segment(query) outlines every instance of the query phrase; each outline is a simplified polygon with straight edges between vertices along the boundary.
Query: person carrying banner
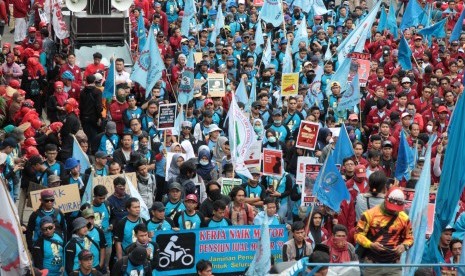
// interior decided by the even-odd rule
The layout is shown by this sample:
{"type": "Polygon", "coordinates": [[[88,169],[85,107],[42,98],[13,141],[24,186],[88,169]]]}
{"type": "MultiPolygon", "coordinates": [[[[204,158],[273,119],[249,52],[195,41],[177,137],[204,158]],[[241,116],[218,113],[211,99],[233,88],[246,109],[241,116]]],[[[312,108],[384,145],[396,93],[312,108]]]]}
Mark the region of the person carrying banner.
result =
{"type": "Polygon", "coordinates": [[[216,200],[213,204],[213,216],[205,223],[205,227],[211,228],[215,228],[219,227],[222,228],[227,227],[232,225],[232,223],[230,219],[226,218],[225,217],[226,204],[221,200],[216,200]]]}

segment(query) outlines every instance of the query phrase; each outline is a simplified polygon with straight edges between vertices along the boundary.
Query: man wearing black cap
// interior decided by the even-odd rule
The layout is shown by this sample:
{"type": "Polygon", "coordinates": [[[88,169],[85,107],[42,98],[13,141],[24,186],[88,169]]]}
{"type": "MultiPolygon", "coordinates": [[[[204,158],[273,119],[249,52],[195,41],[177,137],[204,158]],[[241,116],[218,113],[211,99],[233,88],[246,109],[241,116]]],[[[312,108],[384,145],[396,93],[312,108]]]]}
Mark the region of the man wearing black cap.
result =
{"type": "Polygon", "coordinates": [[[87,86],[81,91],[79,103],[80,118],[84,132],[85,132],[89,139],[92,143],[96,138],[101,120],[102,106],[102,93],[95,87],[95,83],[96,79],[94,75],[88,75],[86,78],[87,86]]]}
{"type": "MultiPolygon", "coordinates": [[[[99,151],[95,153],[95,161],[93,165],[94,171],[94,176],[105,176],[109,175],[109,171],[107,165],[109,155],[103,151],[99,151]]],[[[85,175],[90,175],[92,172],[92,168],[90,167],[85,171],[85,175]]]]}
{"type": "Polygon", "coordinates": [[[393,145],[391,141],[387,140],[383,142],[382,147],[382,152],[380,164],[384,172],[388,178],[392,176],[395,170],[395,161],[392,156],[393,152],[393,145]]]}
{"type": "Polygon", "coordinates": [[[150,264],[147,258],[147,249],[141,246],[136,246],[129,255],[124,257],[117,261],[113,267],[110,275],[137,275],[152,276],[152,269],[150,264]]]}
{"type": "Polygon", "coordinates": [[[156,201],[155,201],[152,206],[151,211],[150,209],[151,215],[152,215],[150,220],[146,224],[149,232],[149,236],[154,239],[153,237],[156,230],[157,231],[164,231],[173,229],[174,224],[170,217],[165,217],[165,210],[166,208],[162,202],[156,201]]]}
{"type": "Polygon", "coordinates": [[[49,275],[60,275],[64,268],[64,264],[63,260],[64,256],[64,242],[63,237],[59,234],[55,232],[55,226],[52,218],[47,216],[41,220],[40,224],[41,234],[37,241],[34,244],[31,253],[33,260],[34,266],[40,269],[49,269],[49,275]]]}
{"type": "Polygon", "coordinates": [[[79,276],[83,275],[88,276],[100,276],[104,275],[92,267],[92,265],[94,257],[92,253],[88,250],[84,249],[78,254],[79,268],[75,270],[68,275],[73,276],[79,276]]]}

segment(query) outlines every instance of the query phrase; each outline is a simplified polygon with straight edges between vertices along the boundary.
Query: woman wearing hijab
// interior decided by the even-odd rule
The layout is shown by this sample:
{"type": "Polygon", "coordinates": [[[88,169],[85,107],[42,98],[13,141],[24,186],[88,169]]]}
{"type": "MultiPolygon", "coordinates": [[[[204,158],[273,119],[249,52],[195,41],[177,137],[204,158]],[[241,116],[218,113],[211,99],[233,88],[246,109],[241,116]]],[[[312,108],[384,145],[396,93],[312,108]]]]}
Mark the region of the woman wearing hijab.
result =
{"type": "Polygon", "coordinates": [[[306,221],[306,225],[310,226],[306,230],[307,236],[307,240],[312,244],[312,248],[314,248],[316,244],[320,244],[328,239],[328,233],[326,229],[322,227],[323,225],[323,214],[321,211],[317,210],[312,213],[310,218],[311,220],[309,224],[306,221]]]}
{"type": "Polygon", "coordinates": [[[45,79],[46,75],[44,69],[36,57],[29,57],[27,60],[27,64],[26,68],[23,73],[21,85],[21,89],[27,91],[26,96],[27,99],[30,99],[35,102],[34,107],[41,117],[43,105],[44,95],[41,93],[44,89],[46,83],[45,79]]]}
{"type": "Polygon", "coordinates": [[[55,90],[53,95],[48,99],[47,106],[47,115],[51,123],[61,121],[63,121],[65,114],[66,116],[64,105],[67,99],[68,99],[68,95],[69,94],[64,91],[64,86],[63,82],[59,81],[57,81],[54,85],[55,90]]]}
{"type": "Polygon", "coordinates": [[[181,142],[182,154],[183,152],[186,156],[186,160],[188,160],[196,157],[194,151],[192,144],[189,140],[185,140],[181,142]]]}
{"type": "Polygon", "coordinates": [[[265,132],[263,123],[261,119],[254,119],[253,123],[253,127],[257,138],[257,140],[263,140],[265,135],[265,132]]]}
{"type": "Polygon", "coordinates": [[[181,153],[182,151],[181,145],[179,143],[175,142],[173,143],[172,143],[170,148],[170,152],[177,153],[181,153]]]}
{"type": "Polygon", "coordinates": [[[315,150],[317,150],[321,151],[329,142],[330,137],[332,136],[332,132],[327,128],[320,128],[319,133],[318,131],[317,146],[315,150]]]}
{"type": "Polygon", "coordinates": [[[202,178],[205,183],[210,181],[211,180],[215,180],[218,178],[218,174],[216,170],[215,166],[211,161],[211,154],[209,150],[201,147],[199,150],[198,156],[197,175],[198,175],[202,178]]]}
{"type": "Polygon", "coordinates": [[[179,176],[180,172],[180,168],[181,164],[185,161],[181,154],[177,153],[175,154],[174,154],[171,160],[170,166],[168,172],[168,183],[170,183],[176,180],[179,176]]]}

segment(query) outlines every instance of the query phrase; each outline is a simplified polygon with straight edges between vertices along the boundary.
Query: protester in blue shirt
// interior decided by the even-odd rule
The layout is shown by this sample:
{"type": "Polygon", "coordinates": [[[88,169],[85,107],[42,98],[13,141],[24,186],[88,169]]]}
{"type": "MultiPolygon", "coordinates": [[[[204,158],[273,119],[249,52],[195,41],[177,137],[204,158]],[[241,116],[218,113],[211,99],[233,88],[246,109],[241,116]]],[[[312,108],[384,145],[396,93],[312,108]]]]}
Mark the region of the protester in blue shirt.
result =
{"type": "Polygon", "coordinates": [[[147,249],[141,246],[136,246],[129,255],[122,258],[117,261],[114,265],[111,271],[111,275],[115,275],[128,276],[137,275],[152,276],[152,270],[148,259],[147,249]]]}
{"type": "Polygon", "coordinates": [[[280,142],[285,142],[290,139],[291,135],[291,132],[287,126],[283,125],[283,120],[282,111],[278,109],[274,109],[272,113],[272,120],[273,118],[272,124],[266,127],[267,130],[273,130],[276,132],[276,136],[280,142]]]}
{"type": "Polygon", "coordinates": [[[182,187],[179,183],[175,182],[171,183],[168,189],[168,200],[165,204],[166,208],[165,211],[165,215],[167,218],[174,219],[175,215],[180,212],[184,211],[186,208],[182,199],[182,187]]]}
{"type": "Polygon", "coordinates": [[[134,234],[133,230],[136,225],[145,222],[140,216],[140,201],[136,198],[129,198],[126,203],[127,216],[122,219],[115,227],[114,233],[114,237],[116,254],[117,259],[119,260],[124,256],[122,255],[127,255],[126,249],[133,241],[134,234]]]}
{"type": "Polygon", "coordinates": [[[78,256],[81,251],[85,249],[91,251],[92,242],[88,236],[88,229],[87,227],[88,221],[81,217],[77,217],[72,223],[73,234],[71,240],[66,244],[65,249],[65,272],[69,275],[73,271],[79,268],[78,256]]]}
{"type": "Polygon", "coordinates": [[[92,204],[92,208],[94,212],[94,223],[95,227],[102,229],[104,234],[106,243],[105,256],[105,268],[109,269],[108,268],[109,260],[112,249],[113,239],[112,234],[113,226],[110,222],[111,207],[109,203],[106,199],[108,192],[105,186],[101,185],[96,185],[93,190],[94,195],[92,204]]]}
{"type": "Polygon", "coordinates": [[[159,246],[155,241],[151,241],[150,234],[146,225],[144,224],[139,224],[134,227],[134,234],[136,238],[135,242],[128,246],[127,253],[130,254],[137,247],[142,247],[146,249],[147,253],[147,257],[151,264],[151,269],[155,269],[159,262],[159,246]]]}
{"type": "Polygon", "coordinates": [[[104,233],[102,229],[94,226],[95,218],[93,208],[88,208],[82,211],[82,217],[86,219],[88,223],[87,223],[88,231],[87,237],[91,240],[90,250],[93,254],[95,256],[93,262],[93,267],[102,272],[106,272],[105,261],[105,250],[107,245],[104,233]]]}
{"type": "Polygon", "coordinates": [[[92,264],[94,260],[94,256],[91,251],[85,249],[80,252],[79,252],[78,256],[79,266],[77,270],[75,270],[68,275],[70,276],[102,276],[104,275],[92,267],[92,264]]]}
{"type": "Polygon", "coordinates": [[[154,240],[155,239],[154,237],[155,231],[165,231],[170,230],[174,227],[174,223],[173,222],[170,218],[166,217],[165,216],[165,211],[166,207],[164,206],[162,202],[156,201],[155,201],[152,206],[151,211],[150,209],[151,214],[151,218],[147,223],[147,227],[149,232],[149,236],[154,240]]]}
{"type": "Polygon", "coordinates": [[[230,219],[224,217],[225,215],[226,205],[224,201],[222,200],[217,200],[213,202],[213,215],[211,219],[207,222],[206,223],[206,227],[211,228],[222,228],[233,225],[230,219]]]}
{"type": "Polygon", "coordinates": [[[270,197],[266,197],[264,201],[264,211],[261,211],[255,216],[254,221],[254,225],[262,225],[264,221],[269,225],[280,225],[284,224],[284,220],[277,214],[278,204],[275,198],[270,197]]]}
{"type": "Polygon", "coordinates": [[[189,194],[185,197],[184,204],[186,209],[176,214],[173,220],[176,227],[182,230],[198,229],[204,226],[204,216],[200,212],[196,210],[198,206],[198,200],[196,194],[189,194]]]}
{"type": "Polygon", "coordinates": [[[55,226],[52,218],[48,216],[42,219],[40,223],[41,235],[34,244],[32,251],[31,250],[34,266],[40,269],[48,269],[48,276],[61,276],[62,274],[64,262],[64,242],[63,237],[59,234],[55,232],[55,226]]]}
{"type": "Polygon", "coordinates": [[[110,225],[116,226],[116,223],[123,219],[127,215],[126,204],[130,197],[130,195],[126,193],[126,180],[122,177],[116,177],[113,181],[114,189],[114,193],[108,197],[108,202],[110,205],[111,214],[110,215],[110,225]]]}
{"type": "MultiPolygon", "coordinates": [[[[54,144],[47,144],[45,147],[45,152],[46,160],[44,161],[44,165],[55,175],[59,176],[60,178],[64,178],[65,174],[65,171],[64,166],[61,162],[56,160],[58,152],[58,147],[54,144]]],[[[45,175],[43,179],[44,181],[42,185],[47,186],[48,186],[47,177],[46,179],[45,175]]]]}

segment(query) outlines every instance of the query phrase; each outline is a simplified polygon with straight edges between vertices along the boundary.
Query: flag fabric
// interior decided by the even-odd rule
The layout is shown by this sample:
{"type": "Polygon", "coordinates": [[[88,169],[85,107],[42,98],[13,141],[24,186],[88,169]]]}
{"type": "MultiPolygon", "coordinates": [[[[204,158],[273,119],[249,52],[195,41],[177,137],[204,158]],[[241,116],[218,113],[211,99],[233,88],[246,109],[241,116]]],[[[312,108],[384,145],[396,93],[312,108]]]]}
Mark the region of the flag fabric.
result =
{"type": "Polygon", "coordinates": [[[332,44],[330,39],[328,42],[327,48],[325,52],[324,59],[324,61],[328,61],[331,60],[332,56],[331,50],[331,46],[332,44]]]}
{"type": "MultiPolygon", "coordinates": [[[[313,0],[293,0],[295,1],[291,2],[293,7],[290,8],[298,7],[302,9],[302,11],[308,13],[312,7],[313,0]]],[[[292,8],[291,10],[293,10],[292,8]]]]}
{"type": "Polygon", "coordinates": [[[141,196],[139,192],[132,183],[130,179],[124,175],[126,182],[129,187],[130,192],[130,196],[138,199],[140,203],[140,217],[141,217],[146,220],[150,220],[149,210],[147,206],[141,196]]]}
{"type": "Polygon", "coordinates": [[[259,20],[256,25],[256,30],[254,39],[256,43],[256,47],[255,52],[257,55],[263,52],[263,48],[265,43],[263,33],[261,21],[259,20]]]}
{"type": "MultiPolygon", "coordinates": [[[[341,92],[346,91],[348,85],[347,80],[347,76],[348,76],[350,72],[350,68],[352,59],[350,58],[345,58],[340,65],[334,74],[331,78],[331,82],[336,81],[340,84],[341,88],[341,92]]],[[[331,94],[331,87],[332,86],[328,85],[327,84],[326,89],[325,93],[328,98],[331,94]]]]}
{"type": "Polygon", "coordinates": [[[465,9],[462,9],[462,11],[459,18],[454,27],[451,33],[449,40],[450,44],[453,41],[458,41],[463,28],[463,22],[465,19],[465,9]]]}
{"type": "Polygon", "coordinates": [[[147,40],[146,30],[145,25],[144,18],[142,14],[140,14],[138,20],[137,32],[138,42],[138,46],[139,52],[141,52],[145,45],[147,40]]]}
{"type": "Polygon", "coordinates": [[[112,99],[115,95],[115,63],[114,58],[110,60],[110,65],[108,70],[107,79],[106,77],[104,88],[102,97],[106,99],[112,99]]]}
{"type": "Polygon", "coordinates": [[[251,88],[249,98],[244,110],[249,113],[251,112],[252,105],[256,100],[256,79],[254,76],[251,81],[251,88]]]}
{"type": "Polygon", "coordinates": [[[449,149],[445,155],[441,175],[440,182],[436,197],[434,228],[427,251],[424,255],[423,262],[428,261],[429,258],[434,258],[435,252],[438,251],[438,242],[444,228],[449,224],[456,214],[456,208],[465,185],[465,178],[463,160],[465,160],[465,144],[463,140],[465,136],[465,125],[462,123],[465,117],[465,97],[461,96],[458,100],[448,129],[448,138],[447,149],[449,149]]]}
{"type": "Polygon", "coordinates": [[[195,67],[194,62],[194,57],[193,50],[191,50],[188,55],[187,60],[187,62],[181,77],[180,85],[178,91],[179,91],[178,96],[178,101],[181,105],[185,105],[189,103],[193,98],[194,92],[194,71],[195,67]]]}
{"type": "MultiPolygon", "coordinates": [[[[398,61],[401,67],[405,70],[412,70],[412,64],[411,60],[412,52],[407,42],[403,36],[402,36],[400,40],[399,46],[398,49],[398,61]]],[[[417,0],[412,0],[415,1],[417,0]]]]}
{"type": "Polygon", "coordinates": [[[414,153],[412,149],[409,145],[405,135],[405,133],[402,129],[400,137],[400,143],[398,151],[398,157],[396,163],[395,174],[395,178],[400,181],[404,178],[408,181],[410,178],[410,174],[414,167],[415,166],[414,161],[414,153]]]}
{"type": "Polygon", "coordinates": [[[331,152],[327,157],[324,164],[322,170],[318,174],[313,189],[313,193],[321,203],[330,208],[335,212],[339,212],[341,203],[344,200],[350,200],[350,196],[349,192],[341,175],[336,166],[334,158],[331,152]]]}
{"type": "Polygon", "coordinates": [[[94,175],[94,171],[92,170],[88,179],[85,190],[81,199],[81,206],[87,203],[91,204],[93,200],[93,187],[94,175]]]}
{"type": "MultiPolygon", "coordinates": [[[[357,41],[353,50],[353,52],[363,53],[361,52],[363,52],[365,48],[366,40],[371,38],[371,32],[372,26],[374,22],[376,19],[376,14],[374,17],[367,21],[363,23],[359,27],[363,28],[362,29],[359,35],[360,35],[359,39],[357,41]]],[[[373,7],[375,12],[377,13],[381,6],[381,1],[379,1],[378,4],[373,7]]]]}
{"type": "Polygon", "coordinates": [[[301,42],[305,42],[306,48],[308,44],[308,39],[307,24],[305,16],[303,16],[303,18],[299,24],[296,31],[292,46],[292,53],[295,53],[299,51],[299,45],[301,42]]]}
{"type": "Polygon", "coordinates": [[[313,16],[319,15],[323,15],[327,13],[328,13],[328,11],[325,6],[324,2],[321,0],[312,0],[314,1],[309,1],[311,2],[309,7],[312,7],[313,9],[313,16]]]}
{"type": "Polygon", "coordinates": [[[354,155],[354,150],[346,129],[345,124],[342,124],[341,127],[338,139],[337,140],[334,151],[332,153],[334,160],[335,164],[343,164],[343,160],[348,157],[350,157],[354,155]]]}
{"type": "Polygon", "coordinates": [[[185,2],[184,13],[181,25],[181,34],[187,37],[189,36],[190,23],[193,17],[194,18],[196,14],[196,7],[194,1],[195,0],[186,0],[185,2]]]}
{"type": "Polygon", "coordinates": [[[139,58],[135,64],[134,63],[133,71],[131,75],[131,80],[139,83],[146,91],[146,99],[150,94],[152,89],[156,83],[162,76],[162,72],[166,69],[163,61],[161,58],[160,52],[156,41],[154,37],[154,32],[150,30],[147,40],[148,40],[140,54],[139,58]]]}
{"type": "Polygon", "coordinates": [[[402,22],[401,20],[400,27],[401,31],[402,31],[412,26],[417,27],[420,22],[421,16],[423,15],[424,11],[420,5],[417,0],[413,0],[415,1],[408,1],[408,3],[404,13],[402,17],[402,22]]]}
{"type": "Polygon", "coordinates": [[[10,196],[8,191],[6,189],[7,185],[2,178],[0,182],[0,201],[3,207],[0,210],[1,233],[0,235],[1,239],[0,246],[0,260],[1,264],[0,271],[0,275],[5,276],[12,276],[23,275],[27,269],[31,264],[29,260],[22,235],[22,231],[19,225],[19,218],[17,209],[10,196]]]}
{"type": "Polygon", "coordinates": [[[89,159],[87,155],[82,149],[79,144],[76,138],[76,137],[73,136],[74,141],[73,144],[73,148],[72,157],[79,161],[80,163],[80,173],[83,174],[84,174],[87,169],[92,166],[91,165],[89,159]]]}
{"type": "Polygon", "coordinates": [[[350,84],[347,88],[347,89],[342,95],[342,97],[339,102],[337,108],[339,110],[353,109],[353,107],[357,105],[360,101],[361,96],[360,95],[360,88],[359,77],[358,73],[356,73],[350,84]]]}
{"type": "Polygon", "coordinates": [[[368,31],[370,30],[373,23],[376,18],[377,13],[382,2],[383,1],[378,1],[373,7],[369,13],[356,28],[355,30],[351,31],[347,37],[343,40],[337,48],[338,60],[340,65],[349,53],[353,52],[354,48],[357,44],[359,40],[363,40],[363,46],[367,37],[368,31]],[[365,36],[362,36],[362,33],[365,33],[365,36]]]}
{"type": "Polygon", "coordinates": [[[218,9],[217,16],[215,20],[214,30],[213,31],[210,38],[210,43],[214,44],[213,45],[213,47],[215,47],[217,38],[220,34],[220,30],[225,26],[225,18],[222,11],[221,5],[222,4],[218,5],[218,9]]]}
{"type": "Polygon", "coordinates": [[[244,163],[244,158],[247,154],[249,149],[256,140],[255,132],[251,123],[249,119],[244,115],[240,109],[237,104],[236,98],[237,97],[233,96],[228,114],[229,121],[228,122],[228,136],[231,152],[232,163],[236,165],[236,172],[251,179],[252,179],[252,176],[247,168],[244,163]]]}
{"type": "Polygon", "coordinates": [[[245,275],[248,276],[264,275],[268,275],[271,267],[271,246],[269,229],[269,225],[266,218],[263,221],[261,226],[260,237],[256,251],[253,259],[245,275]]]}
{"type": "Polygon", "coordinates": [[[182,108],[182,106],[178,113],[175,120],[174,129],[172,130],[172,134],[175,135],[180,135],[182,126],[182,122],[186,120],[185,118],[185,114],[182,108]]]}
{"type": "Polygon", "coordinates": [[[259,18],[268,23],[271,23],[274,27],[278,27],[283,23],[282,2],[281,0],[265,0],[263,5],[259,14],[259,18]]]}
{"type": "Polygon", "coordinates": [[[377,31],[382,33],[386,28],[387,22],[387,15],[384,7],[382,7],[381,10],[381,12],[378,24],[377,31]]]}
{"type": "MultiPolygon", "coordinates": [[[[409,217],[412,224],[413,234],[415,242],[411,248],[401,258],[403,264],[417,264],[421,262],[425,247],[426,241],[426,232],[428,224],[428,215],[429,195],[431,183],[431,166],[423,166],[423,168],[418,181],[415,187],[415,193],[409,213],[409,217]]],[[[435,139],[430,139],[425,156],[425,164],[430,164],[431,160],[431,149],[432,143],[435,139]]],[[[415,269],[411,267],[405,267],[403,270],[403,275],[413,276],[415,269]]]]}
{"type": "Polygon", "coordinates": [[[393,0],[391,0],[390,3],[388,14],[387,16],[386,29],[388,29],[395,39],[399,38],[398,37],[398,31],[397,18],[395,13],[396,5],[395,1],[393,0]]]}
{"type": "Polygon", "coordinates": [[[284,58],[283,59],[283,64],[282,73],[292,73],[293,71],[293,63],[292,54],[290,46],[290,42],[288,41],[286,49],[284,58]]]}
{"type": "Polygon", "coordinates": [[[243,78],[241,78],[240,82],[237,88],[235,93],[236,101],[244,104],[248,103],[248,99],[246,87],[243,78]]]}
{"type": "Polygon", "coordinates": [[[446,26],[447,18],[446,18],[442,20],[433,25],[429,26],[418,31],[418,34],[420,34],[424,36],[430,36],[438,38],[442,38],[446,37],[445,26],[446,26]]]}
{"type": "Polygon", "coordinates": [[[271,62],[271,39],[269,38],[268,37],[265,50],[263,51],[262,58],[261,62],[262,62],[265,67],[266,68],[271,62]]]}

